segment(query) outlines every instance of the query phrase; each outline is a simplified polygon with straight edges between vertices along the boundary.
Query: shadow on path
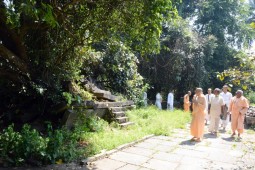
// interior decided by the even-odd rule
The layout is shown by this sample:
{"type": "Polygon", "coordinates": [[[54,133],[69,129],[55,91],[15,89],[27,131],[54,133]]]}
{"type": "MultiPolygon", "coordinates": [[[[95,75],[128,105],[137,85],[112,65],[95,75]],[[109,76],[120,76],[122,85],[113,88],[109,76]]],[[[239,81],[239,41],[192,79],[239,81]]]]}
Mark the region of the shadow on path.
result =
{"type": "Polygon", "coordinates": [[[197,144],[197,142],[193,141],[189,139],[189,140],[182,141],[179,145],[182,145],[193,146],[197,144]]]}
{"type": "Polygon", "coordinates": [[[223,140],[230,142],[241,142],[242,140],[242,138],[228,137],[222,137],[223,140]]]}
{"type": "Polygon", "coordinates": [[[205,134],[204,134],[203,138],[204,136],[204,139],[212,138],[216,139],[218,137],[214,134],[209,133],[205,134]]]}

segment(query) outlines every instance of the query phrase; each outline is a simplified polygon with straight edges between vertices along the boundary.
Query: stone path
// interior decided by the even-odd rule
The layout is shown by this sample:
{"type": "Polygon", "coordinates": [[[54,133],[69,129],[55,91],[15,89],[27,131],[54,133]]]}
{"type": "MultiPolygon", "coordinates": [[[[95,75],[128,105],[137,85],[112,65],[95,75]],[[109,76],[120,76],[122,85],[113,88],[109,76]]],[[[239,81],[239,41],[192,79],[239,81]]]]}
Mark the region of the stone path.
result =
{"type": "Polygon", "coordinates": [[[227,132],[223,132],[219,133],[218,137],[207,133],[207,126],[206,128],[203,142],[198,143],[190,141],[191,137],[189,134],[189,129],[180,129],[174,130],[172,137],[162,136],[155,136],[133,146],[117,152],[106,158],[89,163],[87,167],[90,170],[147,170],[151,169],[156,170],[179,170],[220,169],[228,170],[237,169],[255,169],[255,131],[246,131],[241,140],[230,137],[231,133],[229,128],[227,128],[227,132]]]}

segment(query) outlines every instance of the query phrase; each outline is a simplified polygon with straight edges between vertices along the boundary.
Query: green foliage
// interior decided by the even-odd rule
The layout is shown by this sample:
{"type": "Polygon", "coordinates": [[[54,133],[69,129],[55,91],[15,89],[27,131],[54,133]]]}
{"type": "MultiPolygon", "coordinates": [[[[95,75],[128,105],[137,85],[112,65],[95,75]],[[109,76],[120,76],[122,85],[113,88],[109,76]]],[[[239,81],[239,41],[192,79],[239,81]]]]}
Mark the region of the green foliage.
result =
{"type": "Polygon", "coordinates": [[[21,155],[22,147],[21,149],[22,138],[21,134],[17,132],[15,132],[12,125],[2,131],[4,132],[0,134],[0,148],[1,152],[0,153],[0,157],[3,162],[5,162],[5,165],[11,164],[18,165],[22,164],[24,161],[24,157],[23,159],[21,155]]]}
{"type": "MultiPolygon", "coordinates": [[[[152,0],[132,1],[126,0],[118,1],[114,0],[80,1],[51,1],[25,0],[17,1],[11,0],[6,3],[0,0],[0,23],[1,27],[0,40],[0,67],[1,71],[0,76],[0,85],[1,89],[0,94],[4,98],[5,104],[0,104],[6,115],[9,112],[15,112],[32,101],[37,101],[38,104],[33,103],[33,106],[38,105],[38,113],[45,114],[51,113],[51,106],[61,103],[66,99],[69,104],[71,102],[70,91],[66,90],[66,82],[78,82],[87,78],[82,76],[81,71],[85,68],[91,66],[83,64],[84,59],[78,49],[82,48],[87,52],[93,49],[92,44],[103,42],[119,42],[115,44],[112,43],[107,47],[105,60],[109,61],[107,69],[113,69],[112,73],[117,73],[115,77],[101,78],[103,80],[108,79],[111,81],[116,81],[117,77],[121,78],[118,86],[125,84],[127,88],[126,95],[133,99],[138,91],[136,88],[133,93],[130,88],[142,86],[142,78],[136,71],[135,65],[137,61],[132,50],[142,54],[149,53],[158,52],[160,48],[159,39],[162,27],[161,23],[167,18],[176,18],[177,12],[171,0],[152,0]],[[120,70],[116,64],[114,69],[111,65],[115,63],[120,60],[120,70]],[[123,59],[117,56],[119,46],[121,49],[120,54],[123,59]],[[131,69],[125,69],[129,66],[125,63],[129,63],[131,69]],[[42,93],[37,89],[44,89],[42,93]],[[112,63],[110,57],[114,58],[112,63]],[[122,79],[127,76],[126,80],[122,79]]],[[[82,92],[80,98],[90,98],[89,94],[82,92]]],[[[119,90],[116,87],[113,91],[118,92],[122,92],[125,87],[119,90]]],[[[90,74],[85,71],[84,75],[90,74]]],[[[97,71],[92,69],[92,73],[97,71]]]]}
{"type": "Polygon", "coordinates": [[[241,51],[236,54],[235,58],[238,60],[239,64],[238,66],[235,66],[223,71],[224,72],[218,73],[218,79],[234,85],[234,87],[242,89],[245,91],[253,91],[255,87],[255,79],[254,77],[255,73],[254,71],[255,67],[254,63],[255,59],[254,56],[247,53],[243,51],[241,51]]]}
{"type": "Polygon", "coordinates": [[[82,48],[80,51],[84,59],[84,65],[82,73],[87,77],[91,77],[99,83],[108,90],[125,95],[128,99],[132,99],[136,102],[138,101],[141,95],[146,89],[149,86],[145,84],[142,76],[138,72],[138,66],[137,66],[139,62],[137,57],[130,48],[126,47],[123,43],[114,41],[109,43],[104,42],[100,43],[94,45],[94,48],[98,51],[94,52],[92,51],[89,53],[82,48]]]}
{"type": "Polygon", "coordinates": [[[251,91],[252,92],[249,92],[247,96],[246,96],[250,103],[251,104],[255,104],[255,92],[251,91]]]}
{"type": "Polygon", "coordinates": [[[134,110],[129,111],[128,115],[131,121],[135,123],[135,124],[125,129],[115,128],[114,125],[106,126],[102,132],[96,133],[87,132],[82,134],[82,140],[88,144],[88,145],[85,151],[85,155],[87,156],[96,154],[106,150],[109,150],[117,147],[120,145],[137,140],[147,135],[153,134],[160,135],[171,135],[173,129],[178,128],[185,128],[187,123],[190,121],[190,114],[185,113],[180,110],[175,110],[174,112],[166,111],[161,111],[154,107],[149,107],[147,108],[142,108],[134,110]]]}
{"type": "Polygon", "coordinates": [[[49,124],[48,126],[48,135],[47,139],[48,141],[46,151],[47,155],[47,160],[48,160],[52,163],[54,163],[59,160],[61,160],[65,162],[68,162],[73,160],[79,156],[78,145],[78,140],[77,135],[74,131],[74,133],[66,129],[61,129],[53,130],[51,126],[49,124]]]}
{"type": "Polygon", "coordinates": [[[169,21],[164,23],[163,28],[163,32],[161,38],[161,43],[162,49],[158,55],[149,55],[147,60],[141,59],[141,63],[139,66],[139,70],[142,74],[154,88],[149,90],[153,96],[148,96],[154,99],[157,92],[162,91],[166,94],[171,90],[174,90],[177,95],[183,95],[187,91],[199,86],[203,86],[208,78],[207,77],[208,72],[205,68],[207,59],[213,56],[214,50],[217,46],[216,42],[216,38],[213,36],[201,37],[198,33],[194,31],[189,28],[189,23],[185,20],[180,18],[174,22],[169,21]]]}
{"type": "Polygon", "coordinates": [[[86,113],[80,112],[79,113],[79,120],[77,120],[77,122],[75,126],[75,129],[79,132],[99,132],[103,131],[103,129],[109,124],[106,121],[97,116],[92,113],[92,115],[87,115],[86,117],[86,113]]]}
{"type": "Polygon", "coordinates": [[[4,132],[0,134],[0,141],[1,155],[0,157],[3,161],[5,166],[12,165],[17,165],[15,166],[21,165],[25,163],[29,163],[29,161],[39,161],[36,163],[40,164],[44,161],[46,154],[47,140],[38,134],[40,133],[34,129],[32,130],[29,125],[24,125],[20,133],[13,130],[13,125],[12,125],[2,131],[4,132]]]}
{"type": "Polygon", "coordinates": [[[25,164],[29,164],[40,165],[45,164],[50,162],[54,163],[59,160],[66,162],[73,160],[79,156],[80,152],[78,149],[78,137],[77,132],[74,133],[69,131],[66,129],[62,129],[52,130],[52,128],[49,124],[47,134],[48,135],[44,136],[40,135],[38,131],[34,129],[31,129],[30,125],[25,124],[20,132],[14,130],[12,125],[3,130],[0,134],[0,148],[1,152],[0,154],[0,158],[4,164],[4,166],[19,166],[25,164]]]}

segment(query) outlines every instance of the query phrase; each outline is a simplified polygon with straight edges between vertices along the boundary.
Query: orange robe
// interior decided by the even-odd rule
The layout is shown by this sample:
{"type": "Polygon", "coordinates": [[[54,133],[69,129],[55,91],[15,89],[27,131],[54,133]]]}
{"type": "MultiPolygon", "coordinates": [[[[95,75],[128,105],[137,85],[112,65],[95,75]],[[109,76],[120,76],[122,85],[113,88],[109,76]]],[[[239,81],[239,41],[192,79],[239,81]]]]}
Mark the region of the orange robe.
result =
{"type": "Polygon", "coordinates": [[[229,112],[231,112],[231,127],[233,132],[235,132],[237,130],[239,134],[243,133],[244,127],[244,118],[247,111],[249,107],[249,105],[248,101],[245,97],[241,96],[240,98],[234,97],[231,99],[229,108],[229,112]]]}
{"type": "Polygon", "coordinates": [[[199,96],[195,96],[195,100],[199,101],[198,102],[197,104],[193,103],[192,121],[191,124],[191,135],[197,138],[203,138],[205,122],[204,124],[205,115],[206,105],[206,100],[204,95],[202,94],[199,96]]]}
{"type": "Polygon", "coordinates": [[[189,112],[190,110],[190,105],[189,96],[187,93],[184,97],[184,110],[185,112],[189,112]]]}

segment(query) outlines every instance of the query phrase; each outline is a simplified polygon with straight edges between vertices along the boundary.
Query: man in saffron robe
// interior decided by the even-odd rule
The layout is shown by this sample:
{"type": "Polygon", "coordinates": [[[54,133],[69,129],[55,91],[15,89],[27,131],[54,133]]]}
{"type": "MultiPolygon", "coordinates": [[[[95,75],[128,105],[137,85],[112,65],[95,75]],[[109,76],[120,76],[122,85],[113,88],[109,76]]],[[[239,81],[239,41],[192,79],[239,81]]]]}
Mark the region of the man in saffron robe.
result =
{"type": "Polygon", "coordinates": [[[238,133],[238,138],[243,133],[244,127],[244,118],[247,111],[249,107],[249,104],[247,99],[243,96],[243,92],[242,90],[238,90],[236,93],[236,96],[232,98],[230,102],[229,111],[231,114],[231,123],[232,135],[230,136],[234,137],[236,134],[236,130],[238,133]]]}
{"type": "Polygon", "coordinates": [[[194,140],[198,142],[199,142],[202,140],[204,132],[204,125],[205,127],[204,121],[205,117],[206,101],[205,97],[202,92],[202,90],[201,88],[197,88],[195,92],[195,94],[192,101],[193,105],[192,119],[191,126],[191,135],[194,137],[190,140],[194,140]]]}
{"type": "Polygon", "coordinates": [[[185,93],[184,100],[184,110],[185,112],[189,112],[190,110],[190,105],[191,105],[190,101],[191,91],[187,91],[189,92],[186,94],[185,93]]]}

